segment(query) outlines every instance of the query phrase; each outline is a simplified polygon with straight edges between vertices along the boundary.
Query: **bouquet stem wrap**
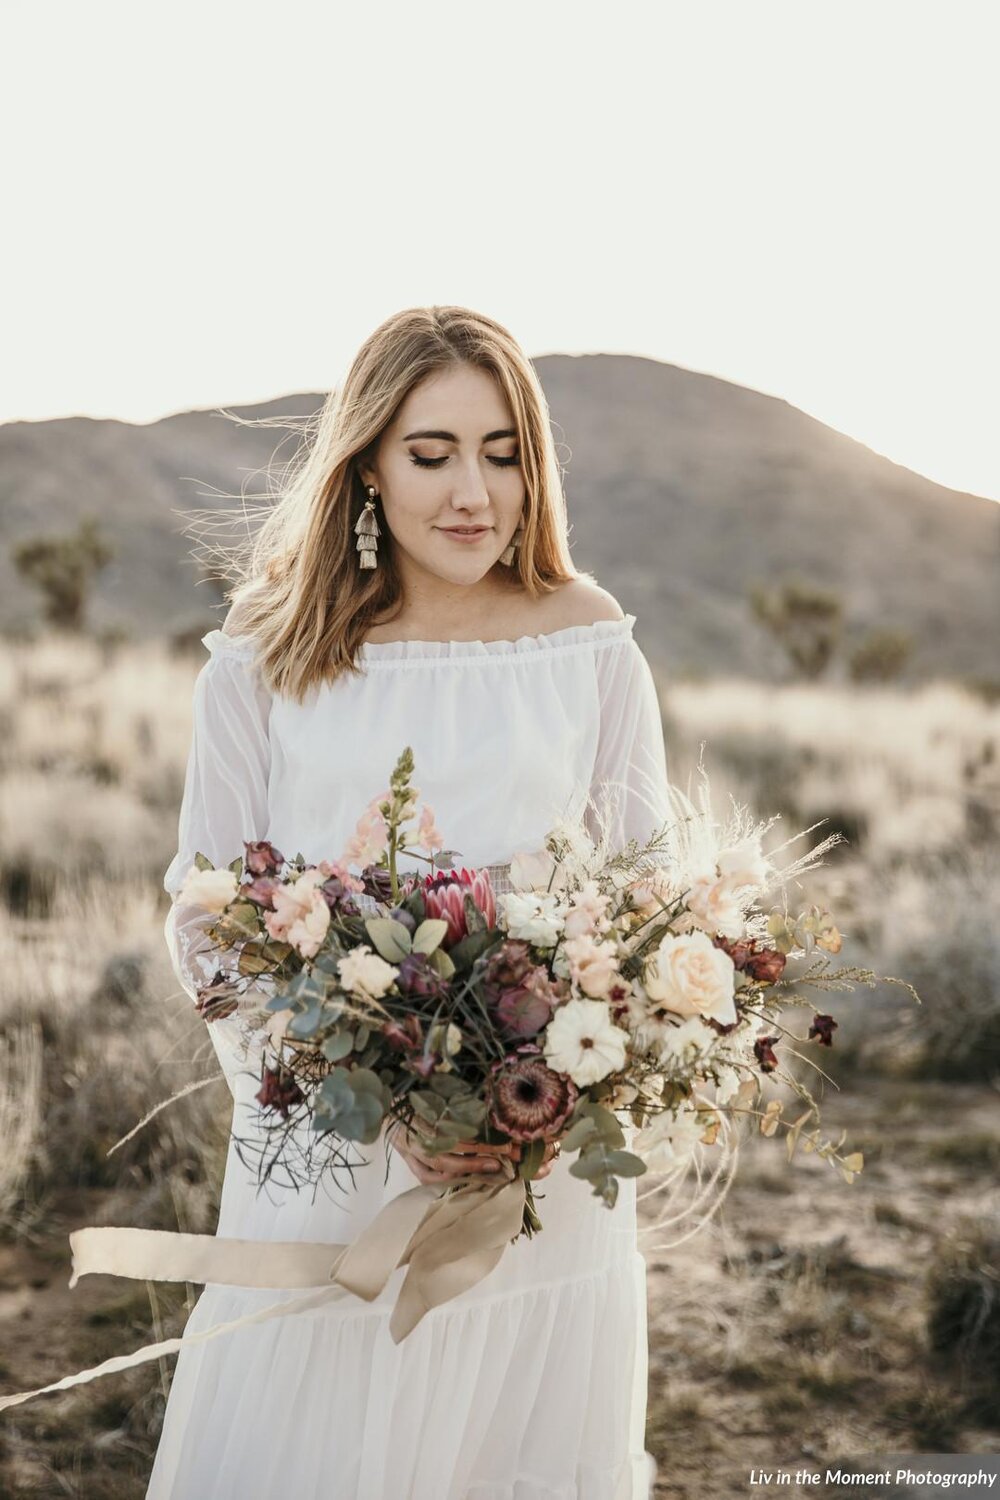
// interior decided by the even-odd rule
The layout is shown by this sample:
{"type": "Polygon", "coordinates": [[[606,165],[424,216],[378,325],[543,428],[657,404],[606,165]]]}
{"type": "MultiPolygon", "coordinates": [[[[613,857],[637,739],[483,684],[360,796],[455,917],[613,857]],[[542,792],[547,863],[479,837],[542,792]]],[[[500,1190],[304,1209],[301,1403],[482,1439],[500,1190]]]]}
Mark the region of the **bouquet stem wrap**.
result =
{"type": "Polygon", "coordinates": [[[102,1273],[141,1279],[278,1289],[315,1288],[308,1296],[280,1303],[197,1333],[150,1344],[37,1389],[0,1396],[0,1411],[44,1393],[67,1388],[158,1358],[240,1328],[356,1296],[372,1302],[397,1267],[408,1266],[388,1323],[393,1342],[399,1344],[430,1310],[462,1294],[483,1279],[499,1263],[507,1243],[520,1234],[526,1197],[525,1181],[506,1163],[500,1184],[475,1175],[442,1196],[439,1184],[421,1184],[392,1199],[353,1243],[267,1242],[124,1227],[85,1227],[69,1234],[73,1260],[70,1288],[85,1274],[102,1273]]]}

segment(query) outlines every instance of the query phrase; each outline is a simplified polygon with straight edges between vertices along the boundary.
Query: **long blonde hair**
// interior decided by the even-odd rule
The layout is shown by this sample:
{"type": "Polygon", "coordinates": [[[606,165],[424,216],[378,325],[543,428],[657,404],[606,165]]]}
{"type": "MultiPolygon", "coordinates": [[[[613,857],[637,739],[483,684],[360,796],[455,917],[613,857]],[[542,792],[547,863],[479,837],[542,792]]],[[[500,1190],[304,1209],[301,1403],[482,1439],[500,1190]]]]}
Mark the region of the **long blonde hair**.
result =
{"type": "Polygon", "coordinates": [[[311,688],[357,668],[356,653],[374,619],[402,600],[401,580],[386,526],[379,537],[377,568],[360,569],[354,527],[367,497],[358,466],[372,458],[380,437],[413,387],[436,372],[463,363],[491,372],[508,403],[517,434],[525,489],[522,541],[515,554],[517,575],[531,598],[581,575],[569,557],[566,505],[545,395],[530,361],[506,327],[484,315],[458,305],[408,308],[385,320],[362,344],[341,387],[331,392],[321,409],[305,423],[305,439],[255,534],[241,545],[222,548],[227,575],[238,580],[225,594],[233,606],[228,629],[255,639],[258,663],[270,688],[301,702],[311,688]]]}

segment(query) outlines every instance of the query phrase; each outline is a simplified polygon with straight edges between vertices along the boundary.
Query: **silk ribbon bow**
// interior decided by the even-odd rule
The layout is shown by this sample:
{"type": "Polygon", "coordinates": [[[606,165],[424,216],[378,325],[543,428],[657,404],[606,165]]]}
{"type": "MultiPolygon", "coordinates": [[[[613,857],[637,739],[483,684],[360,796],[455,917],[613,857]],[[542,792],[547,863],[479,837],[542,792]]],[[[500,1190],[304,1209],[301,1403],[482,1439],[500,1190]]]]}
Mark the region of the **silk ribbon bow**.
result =
{"type": "Polygon", "coordinates": [[[499,1262],[507,1244],[521,1232],[526,1195],[525,1182],[505,1160],[502,1184],[474,1176],[442,1195],[437,1184],[421,1184],[394,1197],[351,1245],[260,1241],[122,1227],[85,1227],[69,1234],[73,1258],[70,1288],[85,1274],[104,1273],[132,1278],[274,1289],[317,1288],[310,1295],[274,1305],[196,1333],[147,1345],[128,1355],[120,1355],[35,1390],[0,1396],[0,1411],[47,1392],[68,1388],[170,1354],[242,1327],[297,1313],[353,1296],[373,1302],[397,1267],[408,1266],[389,1320],[391,1338],[398,1345],[430,1310],[462,1294],[487,1276],[499,1262]]]}

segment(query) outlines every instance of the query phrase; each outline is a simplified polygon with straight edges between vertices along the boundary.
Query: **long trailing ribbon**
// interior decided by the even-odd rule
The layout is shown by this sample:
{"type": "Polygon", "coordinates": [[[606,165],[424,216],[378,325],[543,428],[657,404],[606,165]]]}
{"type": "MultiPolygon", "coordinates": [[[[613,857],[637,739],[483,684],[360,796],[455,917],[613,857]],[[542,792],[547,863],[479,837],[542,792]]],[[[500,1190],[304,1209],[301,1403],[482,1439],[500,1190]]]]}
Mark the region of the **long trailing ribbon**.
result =
{"type": "Polygon", "coordinates": [[[521,1232],[526,1194],[525,1181],[505,1161],[503,1182],[498,1184],[476,1175],[443,1196],[435,1184],[421,1184],[393,1198],[351,1245],[260,1241],[122,1227],[85,1227],[69,1234],[73,1258],[70,1288],[85,1274],[104,1273],[133,1278],[263,1288],[319,1288],[307,1296],[276,1304],[205,1330],[145,1346],[31,1391],[0,1396],[0,1411],[41,1394],[75,1386],[161,1357],[242,1327],[301,1312],[354,1295],[370,1302],[378,1296],[395,1268],[408,1266],[388,1323],[393,1342],[399,1344],[431,1309],[457,1297],[483,1279],[499,1262],[507,1244],[521,1232]]]}

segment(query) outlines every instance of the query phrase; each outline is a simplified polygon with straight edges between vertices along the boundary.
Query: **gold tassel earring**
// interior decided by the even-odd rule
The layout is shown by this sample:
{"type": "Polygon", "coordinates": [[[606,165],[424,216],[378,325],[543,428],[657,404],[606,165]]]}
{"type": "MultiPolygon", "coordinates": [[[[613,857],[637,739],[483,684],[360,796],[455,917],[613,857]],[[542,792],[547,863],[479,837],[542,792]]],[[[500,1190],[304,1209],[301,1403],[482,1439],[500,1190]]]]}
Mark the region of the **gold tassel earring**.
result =
{"type": "Polygon", "coordinates": [[[500,556],[499,562],[509,566],[513,564],[516,550],[523,540],[523,529],[520,519],[517,527],[509,543],[500,556]]]}
{"type": "Polygon", "coordinates": [[[361,569],[373,569],[377,567],[377,538],[381,534],[375,514],[375,500],[378,494],[371,484],[367,489],[368,498],[355,526],[354,530],[358,538],[356,546],[359,556],[359,565],[361,569]]]}

